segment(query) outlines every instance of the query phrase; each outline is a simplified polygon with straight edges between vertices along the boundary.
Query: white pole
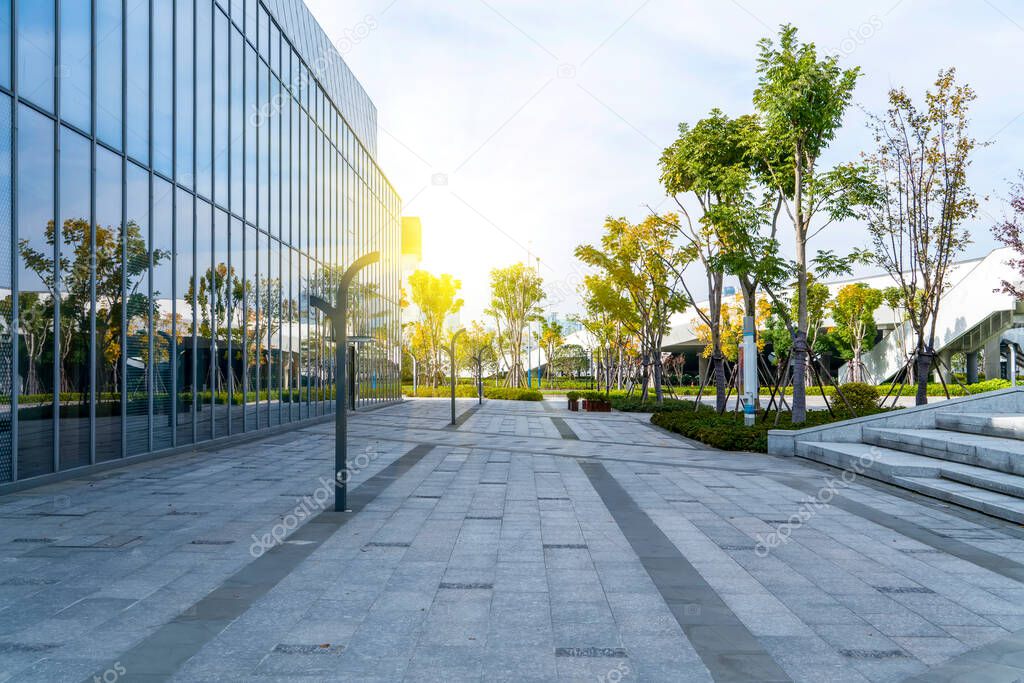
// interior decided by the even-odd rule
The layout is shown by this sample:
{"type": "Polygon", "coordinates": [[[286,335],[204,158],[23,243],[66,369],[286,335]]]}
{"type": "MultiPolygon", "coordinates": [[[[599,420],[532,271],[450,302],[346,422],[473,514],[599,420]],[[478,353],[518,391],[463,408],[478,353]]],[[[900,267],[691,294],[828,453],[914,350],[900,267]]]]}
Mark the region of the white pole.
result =
{"type": "Polygon", "coordinates": [[[755,319],[751,316],[744,316],[743,359],[744,421],[746,426],[753,426],[756,421],[755,409],[758,389],[757,384],[757,350],[755,338],[755,319]]]}
{"type": "Polygon", "coordinates": [[[1012,342],[1009,345],[1009,365],[1008,372],[1011,383],[1011,387],[1016,387],[1017,366],[1016,359],[1016,344],[1012,342]]]}

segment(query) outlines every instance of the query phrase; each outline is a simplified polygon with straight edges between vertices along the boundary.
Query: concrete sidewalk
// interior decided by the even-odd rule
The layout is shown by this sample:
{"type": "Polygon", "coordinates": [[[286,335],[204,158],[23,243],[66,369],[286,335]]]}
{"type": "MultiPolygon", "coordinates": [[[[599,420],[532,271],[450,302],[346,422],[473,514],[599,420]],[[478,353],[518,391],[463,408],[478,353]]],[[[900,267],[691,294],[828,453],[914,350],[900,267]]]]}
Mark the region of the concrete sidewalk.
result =
{"type": "Polygon", "coordinates": [[[449,429],[447,401],[419,399],[351,418],[352,514],[331,513],[332,427],[319,425],[214,452],[168,458],[0,498],[0,682],[84,680],[432,680],[770,681],[1019,680],[1024,676],[1024,564],[1024,535],[1020,528],[868,481],[843,482],[839,472],[798,460],[713,451],[661,431],[637,415],[569,413],[561,400],[532,403],[459,401],[460,425],[449,429]]]}

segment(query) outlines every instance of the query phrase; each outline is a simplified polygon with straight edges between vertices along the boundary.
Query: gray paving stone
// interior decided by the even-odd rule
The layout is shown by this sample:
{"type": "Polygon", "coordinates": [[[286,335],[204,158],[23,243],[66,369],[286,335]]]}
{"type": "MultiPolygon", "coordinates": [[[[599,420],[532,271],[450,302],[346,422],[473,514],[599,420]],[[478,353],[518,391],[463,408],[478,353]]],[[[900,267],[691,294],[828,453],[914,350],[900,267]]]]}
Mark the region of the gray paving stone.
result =
{"type": "Polygon", "coordinates": [[[1019,529],[856,481],[842,494],[884,517],[859,515],[839,506],[825,506],[764,558],[751,551],[759,534],[770,534],[799,509],[807,494],[784,481],[822,481],[822,471],[809,463],[695,448],[627,414],[579,415],[554,402],[541,406],[489,401],[454,430],[445,430],[447,402],[422,400],[352,417],[350,437],[356,450],[372,445],[377,458],[353,480],[353,491],[418,443],[435,448],[273,585],[234,585],[239,596],[259,594],[233,623],[219,624],[189,610],[253,560],[248,547],[316,489],[332,461],[331,425],[317,425],[259,442],[134,466],[101,476],[0,498],[0,515],[16,515],[19,537],[55,538],[58,543],[0,543],[0,579],[0,668],[12,680],[83,680],[182,614],[204,629],[205,644],[174,676],[178,681],[289,680],[591,680],[614,673],[621,680],[708,681],[709,637],[733,644],[716,609],[678,602],[699,581],[706,597],[718,596],[755,644],[794,681],[883,681],[936,672],[934,680],[996,680],[1018,663],[1005,651],[964,668],[958,659],[1007,640],[1024,627],[1024,586],[976,560],[972,547],[1018,567],[1024,560],[1019,529]],[[692,569],[690,577],[663,573],[657,562],[641,561],[613,511],[580,467],[583,462],[599,462],[692,569]],[[937,546],[877,521],[894,518],[944,535],[937,546]],[[52,516],[54,495],[69,496],[74,516],[52,516]],[[563,439],[550,417],[562,419],[579,440],[563,439]],[[622,656],[555,656],[558,651],[581,654],[621,652],[622,656]],[[60,644],[44,657],[23,648],[60,644]]]}

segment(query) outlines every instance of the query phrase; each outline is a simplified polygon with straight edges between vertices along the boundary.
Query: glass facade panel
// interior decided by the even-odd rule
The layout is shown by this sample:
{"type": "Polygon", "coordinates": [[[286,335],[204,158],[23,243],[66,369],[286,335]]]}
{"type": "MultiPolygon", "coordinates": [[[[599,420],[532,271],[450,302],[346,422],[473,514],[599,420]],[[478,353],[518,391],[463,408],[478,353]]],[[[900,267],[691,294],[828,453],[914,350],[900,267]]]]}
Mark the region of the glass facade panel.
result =
{"type": "Polygon", "coordinates": [[[14,381],[12,370],[14,340],[12,319],[14,309],[12,255],[11,250],[13,221],[12,210],[12,105],[10,97],[0,94],[0,484],[14,480],[15,459],[12,450],[12,408],[14,381]]]}
{"type": "Polygon", "coordinates": [[[230,96],[231,91],[228,18],[218,9],[214,14],[214,192],[214,199],[222,208],[230,207],[229,186],[229,146],[230,96]]]}
{"type": "Polygon", "coordinates": [[[92,30],[92,0],[82,0],[77,2],[63,3],[61,7],[60,81],[61,115],[62,119],[91,134],[92,30]]]}
{"type": "Polygon", "coordinates": [[[126,289],[122,208],[123,186],[123,158],[98,145],[96,149],[95,246],[95,280],[96,332],[94,348],[96,359],[95,445],[97,462],[104,462],[122,457],[122,386],[123,368],[121,348],[126,289]]]}
{"type": "Polygon", "coordinates": [[[92,400],[91,333],[93,311],[91,251],[92,239],[91,202],[91,146],[88,139],[69,129],[61,127],[59,236],[58,287],[60,301],[58,351],[60,367],[59,422],[59,442],[60,466],[61,470],[90,464],[90,416],[92,400]]]}
{"type": "Polygon", "coordinates": [[[247,36],[251,42],[256,43],[257,6],[257,0],[245,0],[245,31],[247,36]]]}
{"type": "Polygon", "coordinates": [[[270,155],[270,135],[272,126],[273,114],[269,94],[269,80],[268,71],[265,64],[262,60],[257,60],[258,94],[258,99],[261,115],[257,131],[258,147],[257,164],[258,180],[257,193],[259,208],[257,225],[265,231],[269,230],[269,177],[270,155]]]}
{"type": "Polygon", "coordinates": [[[257,429],[256,417],[258,401],[260,356],[258,317],[259,302],[258,233],[254,227],[246,225],[244,247],[244,286],[245,326],[244,330],[246,371],[245,376],[244,426],[246,430],[257,429]]]}
{"type": "Polygon", "coordinates": [[[331,296],[342,266],[376,244],[386,262],[360,277],[351,331],[376,337],[359,351],[360,404],[398,398],[398,239],[400,202],[375,165],[370,133],[376,112],[343,66],[317,64],[316,73],[333,81],[319,84],[304,60],[325,51],[326,40],[302,4],[228,0],[22,0],[13,32],[10,0],[0,2],[0,87],[15,87],[13,99],[0,91],[0,484],[320,415],[333,409],[336,371],[329,327],[309,303],[309,293],[331,296]],[[339,150],[356,160],[354,173],[339,150]],[[331,100],[340,91],[352,101],[331,100]]]}
{"type": "Polygon", "coordinates": [[[150,193],[148,172],[133,163],[129,163],[126,181],[127,227],[124,238],[126,290],[125,294],[124,385],[124,401],[126,405],[125,432],[127,455],[135,455],[149,451],[149,401],[152,394],[151,350],[150,346],[151,334],[150,310],[152,300],[150,286],[150,226],[149,205],[150,193]]]}
{"type": "Polygon", "coordinates": [[[270,241],[268,236],[261,232],[258,236],[259,252],[258,256],[259,270],[257,325],[258,337],[259,376],[258,381],[259,393],[258,428],[269,427],[269,414],[268,403],[271,393],[271,350],[268,343],[272,335],[272,327],[274,314],[273,285],[269,268],[270,262],[270,241]]]}
{"type": "Polygon", "coordinates": [[[19,428],[18,467],[19,479],[54,472],[54,425],[53,421],[55,340],[54,335],[54,155],[37,153],[54,145],[54,126],[51,120],[25,105],[21,105],[18,114],[18,216],[17,235],[18,255],[18,380],[21,390],[18,415],[19,428]]]}
{"type": "Polygon", "coordinates": [[[212,0],[195,0],[196,20],[195,47],[195,92],[196,102],[195,117],[196,173],[196,193],[207,198],[212,198],[213,151],[213,55],[213,29],[212,0]]]}
{"type": "Polygon", "coordinates": [[[195,113],[194,109],[195,95],[194,53],[195,45],[194,37],[195,23],[193,0],[175,0],[176,6],[175,39],[177,48],[175,81],[176,85],[176,105],[175,109],[176,131],[176,181],[190,190],[194,185],[195,113]]]}
{"type": "MultiPolygon", "coordinates": [[[[0,85],[7,88],[11,88],[11,58],[12,28],[11,24],[12,12],[12,4],[11,0],[0,0],[0,85]]],[[[4,481],[2,475],[0,475],[0,482],[4,481]]]]}
{"type": "Polygon", "coordinates": [[[244,136],[246,127],[245,84],[244,73],[245,59],[244,38],[233,26],[231,30],[230,83],[230,171],[231,193],[230,210],[237,215],[244,215],[244,173],[245,155],[244,136]]]}
{"type": "Polygon", "coordinates": [[[128,154],[141,163],[147,164],[149,160],[150,128],[149,119],[150,95],[150,61],[149,57],[150,45],[150,25],[149,10],[150,0],[127,0],[126,29],[125,35],[127,56],[126,67],[127,150],[128,154]]]}
{"type": "Polygon", "coordinates": [[[280,271],[280,243],[271,237],[269,255],[269,275],[268,330],[269,334],[268,347],[268,391],[269,422],[271,426],[279,425],[281,420],[282,374],[281,340],[283,312],[285,304],[282,294],[280,271]]]}
{"type": "Polygon", "coordinates": [[[210,440],[213,436],[213,403],[216,381],[214,321],[212,317],[215,290],[213,242],[212,206],[203,200],[196,200],[195,252],[196,256],[195,267],[198,284],[196,295],[196,312],[194,317],[198,330],[197,346],[195,350],[197,363],[197,441],[210,440]]]}
{"type": "Polygon", "coordinates": [[[261,113],[257,104],[257,58],[252,46],[247,44],[245,51],[245,78],[246,82],[245,105],[245,166],[244,170],[245,198],[245,206],[244,219],[255,225],[257,221],[257,196],[258,176],[257,172],[258,136],[261,119],[261,113]]]}
{"type": "Polygon", "coordinates": [[[212,315],[212,352],[213,376],[212,383],[214,414],[214,437],[227,435],[229,397],[228,393],[230,348],[228,328],[228,316],[233,290],[232,274],[230,268],[230,258],[227,214],[218,208],[215,212],[214,233],[214,250],[213,254],[214,270],[210,276],[212,315]]]}
{"type": "Polygon", "coordinates": [[[196,321],[196,303],[197,284],[195,263],[194,222],[195,201],[193,195],[179,188],[175,204],[174,231],[175,248],[174,252],[175,286],[174,291],[176,355],[175,370],[177,398],[175,407],[176,425],[176,445],[193,444],[195,433],[197,368],[196,357],[197,336],[196,321]]]}
{"type": "MultiPolygon", "coordinates": [[[[153,185],[152,238],[152,387],[153,405],[152,416],[153,450],[159,450],[172,447],[174,443],[174,414],[176,338],[176,324],[174,292],[174,190],[172,184],[154,176],[153,185]]],[[[179,263],[191,259],[189,253],[185,259],[179,254],[179,263]]]]}
{"type": "Polygon", "coordinates": [[[95,62],[97,137],[120,151],[122,147],[123,99],[122,95],[123,77],[123,31],[122,0],[96,0],[96,49],[95,62]]]}
{"type": "Polygon", "coordinates": [[[17,50],[19,55],[18,66],[18,81],[19,95],[52,112],[54,107],[55,42],[55,0],[33,0],[29,2],[18,2],[17,50]]]}
{"type": "Polygon", "coordinates": [[[173,177],[174,115],[174,0],[153,0],[153,71],[152,94],[153,121],[152,136],[153,169],[169,178],[173,177]]]}
{"type": "Polygon", "coordinates": [[[245,360],[245,312],[244,247],[244,226],[238,218],[232,218],[230,228],[230,259],[231,287],[228,302],[229,309],[227,316],[229,328],[230,360],[228,378],[231,402],[229,433],[244,432],[244,384],[245,360]]]}

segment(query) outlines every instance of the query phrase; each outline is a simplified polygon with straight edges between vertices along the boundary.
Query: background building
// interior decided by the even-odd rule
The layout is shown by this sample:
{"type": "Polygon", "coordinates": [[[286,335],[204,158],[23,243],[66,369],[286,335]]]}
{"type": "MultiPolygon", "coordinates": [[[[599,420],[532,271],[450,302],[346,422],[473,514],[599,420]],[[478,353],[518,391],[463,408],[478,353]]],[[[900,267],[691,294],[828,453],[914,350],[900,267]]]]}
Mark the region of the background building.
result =
{"type": "Polygon", "coordinates": [[[311,292],[333,297],[334,283],[344,266],[367,251],[380,250],[382,261],[361,274],[355,293],[351,334],[370,340],[360,347],[356,370],[361,404],[399,399],[401,200],[376,164],[376,109],[303,3],[297,0],[0,0],[0,485],[316,417],[333,412],[334,374],[331,332],[307,301],[311,292]]]}
{"type": "MultiPolygon", "coordinates": [[[[1013,330],[1024,327],[1024,305],[1012,296],[999,291],[999,283],[1020,279],[1010,262],[1016,257],[1009,248],[999,248],[982,257],[951,264],[947,277],[948,288],[943,293],[936,322],[935,350],[947,368],[953,366],[953,354],[965,354],[965,377],[969,383],[976,382],[982,372],[989,379],[1012,376],[1024,366],[1024,345],[1006,336],[1013,330]],[[1009,365],[1011,357],[1018,370],[1009,365]]],[[[889,381],[901,371],[913,351],[915,340],[910,326],[899,313],[883,303],[873,315],[880,336],[876,343],[868,345],[862,358],[866,381],[880,383],[889,381]]],[[[671,332],[665,336],[662,351],[687,355],[688,371],[705,376],[708,363],[701,355],[707,343],[699,336],[700,319],[691,308],[673,317],[671,332]]],[[[824,282],[833,298],[843,286],[859,282],[880,290],[896,285],[891,275],[882,274],[824,282]]],[[[840,381],[847,376],[848,367],[844,364],[834,369],[840,381]]],[[[827,315],[822,322],[823,330],[833,326],[833,322],[827,315]]],[[[706,309],[708,302],[696,304],[706,309]]]]}

